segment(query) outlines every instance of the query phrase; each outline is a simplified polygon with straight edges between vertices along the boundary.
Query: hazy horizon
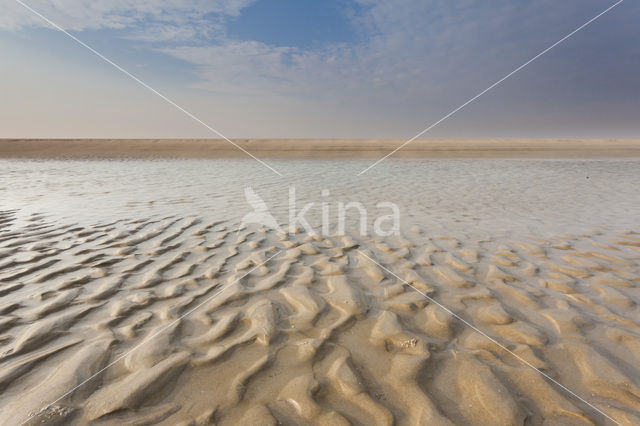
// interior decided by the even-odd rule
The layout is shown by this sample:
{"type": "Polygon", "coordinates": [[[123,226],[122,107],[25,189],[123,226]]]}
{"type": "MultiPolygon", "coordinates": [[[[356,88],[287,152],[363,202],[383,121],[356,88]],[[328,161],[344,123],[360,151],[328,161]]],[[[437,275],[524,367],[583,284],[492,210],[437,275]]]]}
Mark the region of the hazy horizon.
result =
{"type": "MultiPolygon", "coordinates": [[[[506,1],[425,2],[405,0],[391,4],[378,0],[335,0],[319,3],[288,0],[275,3],[258,0],[132,3],[117,0],[104,5],[82,0],[51,2],[32,0],[26,3],[230,138],[410,138],[581,25],[615,2],[597,0],[557,2],[543,0],[516,6],[506,1]]],[[[424,138],[638,138],[640,102],[640,48],[638,44],[640,4],[624,2],[428,133],[424,138]]],[[[0,72],[0,138],[192,138],[217,139],[215,135],[13,1],[4,2],[0,19],[0,50],[5,61],[0,72]]]]}

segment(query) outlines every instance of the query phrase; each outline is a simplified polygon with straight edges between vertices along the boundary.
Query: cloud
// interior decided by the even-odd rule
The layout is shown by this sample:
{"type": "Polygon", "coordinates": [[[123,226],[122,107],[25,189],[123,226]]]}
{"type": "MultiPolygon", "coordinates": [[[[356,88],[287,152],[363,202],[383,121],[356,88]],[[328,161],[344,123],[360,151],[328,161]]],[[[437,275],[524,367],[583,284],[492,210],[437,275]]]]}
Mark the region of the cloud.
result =
{"type": "MultiPolygon", "coordinates": [[[[610,5],[607,0],[571,0],[559,3],[552,0],[529,2],[466,0],[454,2],[447,0],[399,0],[392,2],[384,0],[357,0],[362,8],[350,18],[361,37],[354,43],[332,44],[306,50],[285,46],[274,46],[254,41],[221,40],[216,45],[196,46],[185,44],[174,46],[165,52],[194,64],[202,80],[197,87],[231,92],[291,96],[332,98],[340,102],[357,99],[364,104],[404,105],[404,109],[419,108],[440,110],[457,106],[511,71],[610,5]]],[[[581,55],[590,54],[596,59],[607,51],[593,46],[606,34],[634,31],[621,16],[622,10],[616,10],[580,33],[527,69],[538,74],[529,76],[530,81],[555,79],[570,82],[577,77],[566,72],[566,65],[581,55]],[[543,66],[548,58],[555,58],[547,66],[543,66]]],[[[620,38],[619,49],[639,50],[620,38]]],[[[637,16],[640,8],[630,3],[626,13],[637,16]]]]}
{"type": "MultiPolygon", "coordinates": [[[[353,53],[348,45],[337,45],[314,51],[309,51],[287,46],[272,46],[256,41],[236,41],[230,40],[222,44],[206,46],[178,46],[162,49],[163,52],[195,65],[200,79],[195,87],[216,92],[225,92],[248,96],[266,96],[283,95],[295,97],[308,97],[322,94],[327,95],[326,91],[335,89],[346,79],[347,67],[351,67],[349,58],[353,53]]],[[[343,86],[342,90],[348,89],[343,86]]]]}
{"type": "MultiPolygon", "coordinates": [[[[487,27],[480,25],[489,13],[483,13],[483,2],[467,1],[454,5],[448,1],[399,0],[394,2],[379,0],[359,0],[361,8],[359,13],[350,15],[352,24],[361,36],[359,40],[351,43],[334,43],[306,50],[288,46],[273,46],[253,40],[230,40],[223,37],[208,45],[179,44],[159,49],[163,52],[195,65],[201,80],[195,87],[215,91],[232,92],[237,94],[334,97],[342,98],[357,97],[368,103],[371,98],[379,101],[392,98],[402,102],[408,96],[433,96],[439,89],[442,82],[458,72],[463,58],[468,58],[470,49],[478,49],[474,56],[481,55],[483,46],[490,57],[492,44],[501,40],[487,40],[487,27]],[[468,42],[484,39],[486,44],[479,46],[480,42],[468,42]]],[[[503,18],[499,23],[493,16],[493,26],[511,24],[504,13],[511,8],[510,2],[502,1],[492,6],[491,12],[503,18]]]]}
{"type": "MultiPolygon", "coordinates": [[[[257,0],[155,0],[98,2],[83,0],[30,0],[28,4],[67,29],[75,31],[109,29],[117,38],[137,41],[136,48],[145,47],[184,61],[185,66],[195,71],[199,81],[188,83],[206,97],[209,92],[238,100],[236,107],[250,97],[265,110],[285,104],[284,100],[330,109],[330,114],[343,115],[353,121],[375,121],[377,135],[398,134],[391,130],[411,123],[417,131],[467,100],[612,4],[613,0],[539,0],[532,2],[469,0],[353,0],[345,12],[358,37],[348,43],[328,43],[310,48],[268,44],[258,40],[229,39],[225,30],[227,22],[257,0]]],[[[594,103],[611,93],[638,100],[637,81],[639,46],[635,43],[640,4],[627,2],[547,55],[473,106],[473,110],[501,111],[513,115],[503,104],[509,104],[512,110],[525,104],[524,115],[553,101],[556,105],[581,93],[590,93],[594,103]],[[615,75],[606,85],[601,82],[607,74],[615,75]]],[[[0,16],[0,29],[16,30],[47,25],[15,3],[0,16]]]]}
{"type": "MultiPolygon", "coordinates": [[[[107,29],[120,30],[119,36],[150,42],[187,41],[191,42],[209,38],[221,31],[224,17],[236,15],[257,0],[195,0],[187,2],[179,0],[111,0],[106,2],[87,0],[25,0],[26,4],[69,31],[77,31],[107,29]]],[[[0,19],[0,29],[15,30],[36,27],[49,27],[46,23],[16,2],[7,1],[0,19]]]]}

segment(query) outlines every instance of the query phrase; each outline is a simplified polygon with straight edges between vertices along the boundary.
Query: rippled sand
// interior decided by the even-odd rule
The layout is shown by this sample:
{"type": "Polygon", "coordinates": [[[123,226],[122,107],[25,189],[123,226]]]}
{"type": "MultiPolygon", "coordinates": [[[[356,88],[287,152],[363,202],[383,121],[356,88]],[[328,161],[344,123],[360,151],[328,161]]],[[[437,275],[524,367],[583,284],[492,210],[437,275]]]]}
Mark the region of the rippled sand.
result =
{"type": "MultiPolygon", "coordinates": [[[[465,423],[479,424],[602,423],[602,415],[424,297],[422,291],[449,308],[537,368],[541,369],[622,424],[640,424],[638,291],[639,279],[640,233],[566,235],[544,240],[466,240],[427,235],[416,227],[410,235],[382,240],[277,235],[272,232],[249,231],[236,235],[223,223],[177,218],[149,221],[121,222],[92,227],[58,227],[34,216],[28,226],[0,233],[2,296],[0,381],[3,407],[0,424],[16,424],[55,400],[34,422],[104,421],[108,423],[179,423],[266,424],[270,423],[369,424],[436,424],[465,423]],[[123,354],[125,358],[108,369],[100,371],[123,354]],[[396,277],[371,261],[368,256],[390,269],[396,277]],[[147,338],[152,338],[130,354],[126,353],[147,338]],[[58,400],[77,385],[83,385],[71,395],[58,400]]],[[[11,222],[12,212],[4,212],[1,221],[11,222]]]]}
{"type": "MultiPolygon", "coordinates": [[[[534,234],[499,232],[451,232],[417,224],[404,228],[400,236],[311,236],[301,233],[290,235],[255,227],[238,232],[236,220],[202,214],[171,214],[133,219],[113,218],[95,223],[69,221],[13,209],[0,212],[0,424],[247,424],[505,424],[640,424],[640,228],[601,224],[583,232],[551,232],[534,234]]],[[[635,211],[637,200],[631,200],[622,210],[635,211]]],[[[100,210],[108,206],[96,202],[90,207],[100,210]]]]}

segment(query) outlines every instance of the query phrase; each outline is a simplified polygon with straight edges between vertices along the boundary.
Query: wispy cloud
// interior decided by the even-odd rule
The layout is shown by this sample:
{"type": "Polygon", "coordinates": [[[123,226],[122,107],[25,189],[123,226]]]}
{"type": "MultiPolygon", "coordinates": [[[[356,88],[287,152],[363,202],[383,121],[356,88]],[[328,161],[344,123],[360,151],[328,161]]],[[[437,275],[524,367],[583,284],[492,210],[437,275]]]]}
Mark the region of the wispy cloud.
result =
{"type": "MultiPolygon", "coordinates": [[[[139,1],[117,0],[103,1],[81,0],[27,0],[29,5],[69,31],[108,29],[119,30],[119,35],[151,42],[184,41],[194,41],[209,37],[223,29],[223,19],[227,16],[237,16],[242,10],[257,0],[196,0],[187,2],[179,0],[143,0],[139,1]]],[[[15,3],[7,1],[0,16],[0,29],[16,30],[33,27],[46,26],[40,19],[15,3]]]]}
{"type": "MultiPolygon", "coordinates": [[[[239,39],[229,36],[227,29],[231,21],[258,0],[199,0],[188,2],[180,0],[157,0],[96,2],[84,0],[29,0],[30,5],[71,31],[108,30],[116,40],[133,40],[136,48],[146,48],[178,59],[196,75],[199,80],[187,82],[190,87],[228,97],[252,97],[255,102],[263,102],[263,111],[283,100],[311,102],[351,118],[350,122],[372,124],[364,135],[406,135],[465,100],[610,4],[608,0],[539,0],[535,2],[464,0],[453,2],[449,0],[357,0],[345,1],[344,13],[358,38],[341,42],[328,42],[300,48],[294,41],[275,45],[259,39],[239,39]],[[408,123],[415,127],[402,132],[396,130],[408,123]]],[[[522,114],[528,114],[529,105],[560,104],[583,93],[592,93],[592,99],[611,99],[611,92],[629,98],[629,93],[637,93],[637,80],[629,76],[638,69],[639,47],[632,36],[637,35],[636,18],[640,16],[640,5],[632,2],[611,14],[511,82],[516,88],[506,85],[469,111],[500,110],[506,104],[524,105],[522,114]],[[570,87],[572,92],[559,99],[558,87],[570,87]],[[605,84],[601,81],[606,73],[616,77],[605,84]]],[[[18,30],[42,26],[41,22],[16,5],[0,13],[0,29],[18,30]]],[[[583,106],[577,98],[572,109],[576,114],[583,106]]]]}

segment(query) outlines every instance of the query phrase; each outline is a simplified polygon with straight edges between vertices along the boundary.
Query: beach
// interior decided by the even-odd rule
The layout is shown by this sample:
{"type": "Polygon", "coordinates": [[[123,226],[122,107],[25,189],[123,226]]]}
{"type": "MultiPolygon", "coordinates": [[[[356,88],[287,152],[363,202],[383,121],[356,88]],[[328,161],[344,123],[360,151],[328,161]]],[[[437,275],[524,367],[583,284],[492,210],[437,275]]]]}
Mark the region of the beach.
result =
{"type": "Polygon", "coordinates": [[[268,163],[284,174],[281,178],[253,160],[239,158],[220,142],[199,141],[0,141],[0,389],[0,424],[133,424],[198,425],[312,424],[445,425],[640,424],[640,202],[635,184],[640,180],[639,143],[626,141],[586,144],[528,141],[518,145],[469,140],[455,145],[416,141],[417,149],[398,152],[414,158],[391,158],[360,177],[356,175],[393,142],[348,143],[364,158],[353,159],[342,141],[328,148],[294,150],[289,142],[246,142],[247,151],[274,157],[268,163]],[[241,222],[252,209],[246,194],[258,194],[279,224],[279,229],[241,222]],[[331,222],[324,233],[324,218],[336,218],[339,202],[360,202],[368,213],[363,234],[356,208],[351,210],[342,235],[331,222]],[[372,223],[390,210],[379,206],[380,201],[396,204],[400,212],[400,231],[382,236],[372,223]],[[297,210],[310,202],[308,220],[315,233],[287,223],[293,185],[297,210]],[[344,156],[341,161],[306,158],[344,156]],[[580,151],[584,159],[563,159],[580,151]],[[278,157],[303,156],[295,162],[278,157]]]}
{"type": "Polygon", "coordinates": [[[0,126],[0,426],[424,426],[640,426],[640,96],[639,2],[627,1],[449,2],[360,0],[310,1],[172,1],[115,2],[18,0],[3,2],[0,20],[1,81],[0,126]]]}
{"type": "MultiPolygon", "coordinates": [[[[259,157],[298,158],[379,158],[388,154],[405,143],[406,139],[234,139],[230,141],[222,139],[0,139],[0,158],[166,158],[210,158],[229,157],[242,158],[248,156],[247,152],[259,157]]],[[[480,157],[497,158],[505,157],[526,158],[640,157],[640,139],[541,139],[505,138],[501,139],[417,139],[407,144],[392,155],[402,158],[476,158],[480,157]]]]}

